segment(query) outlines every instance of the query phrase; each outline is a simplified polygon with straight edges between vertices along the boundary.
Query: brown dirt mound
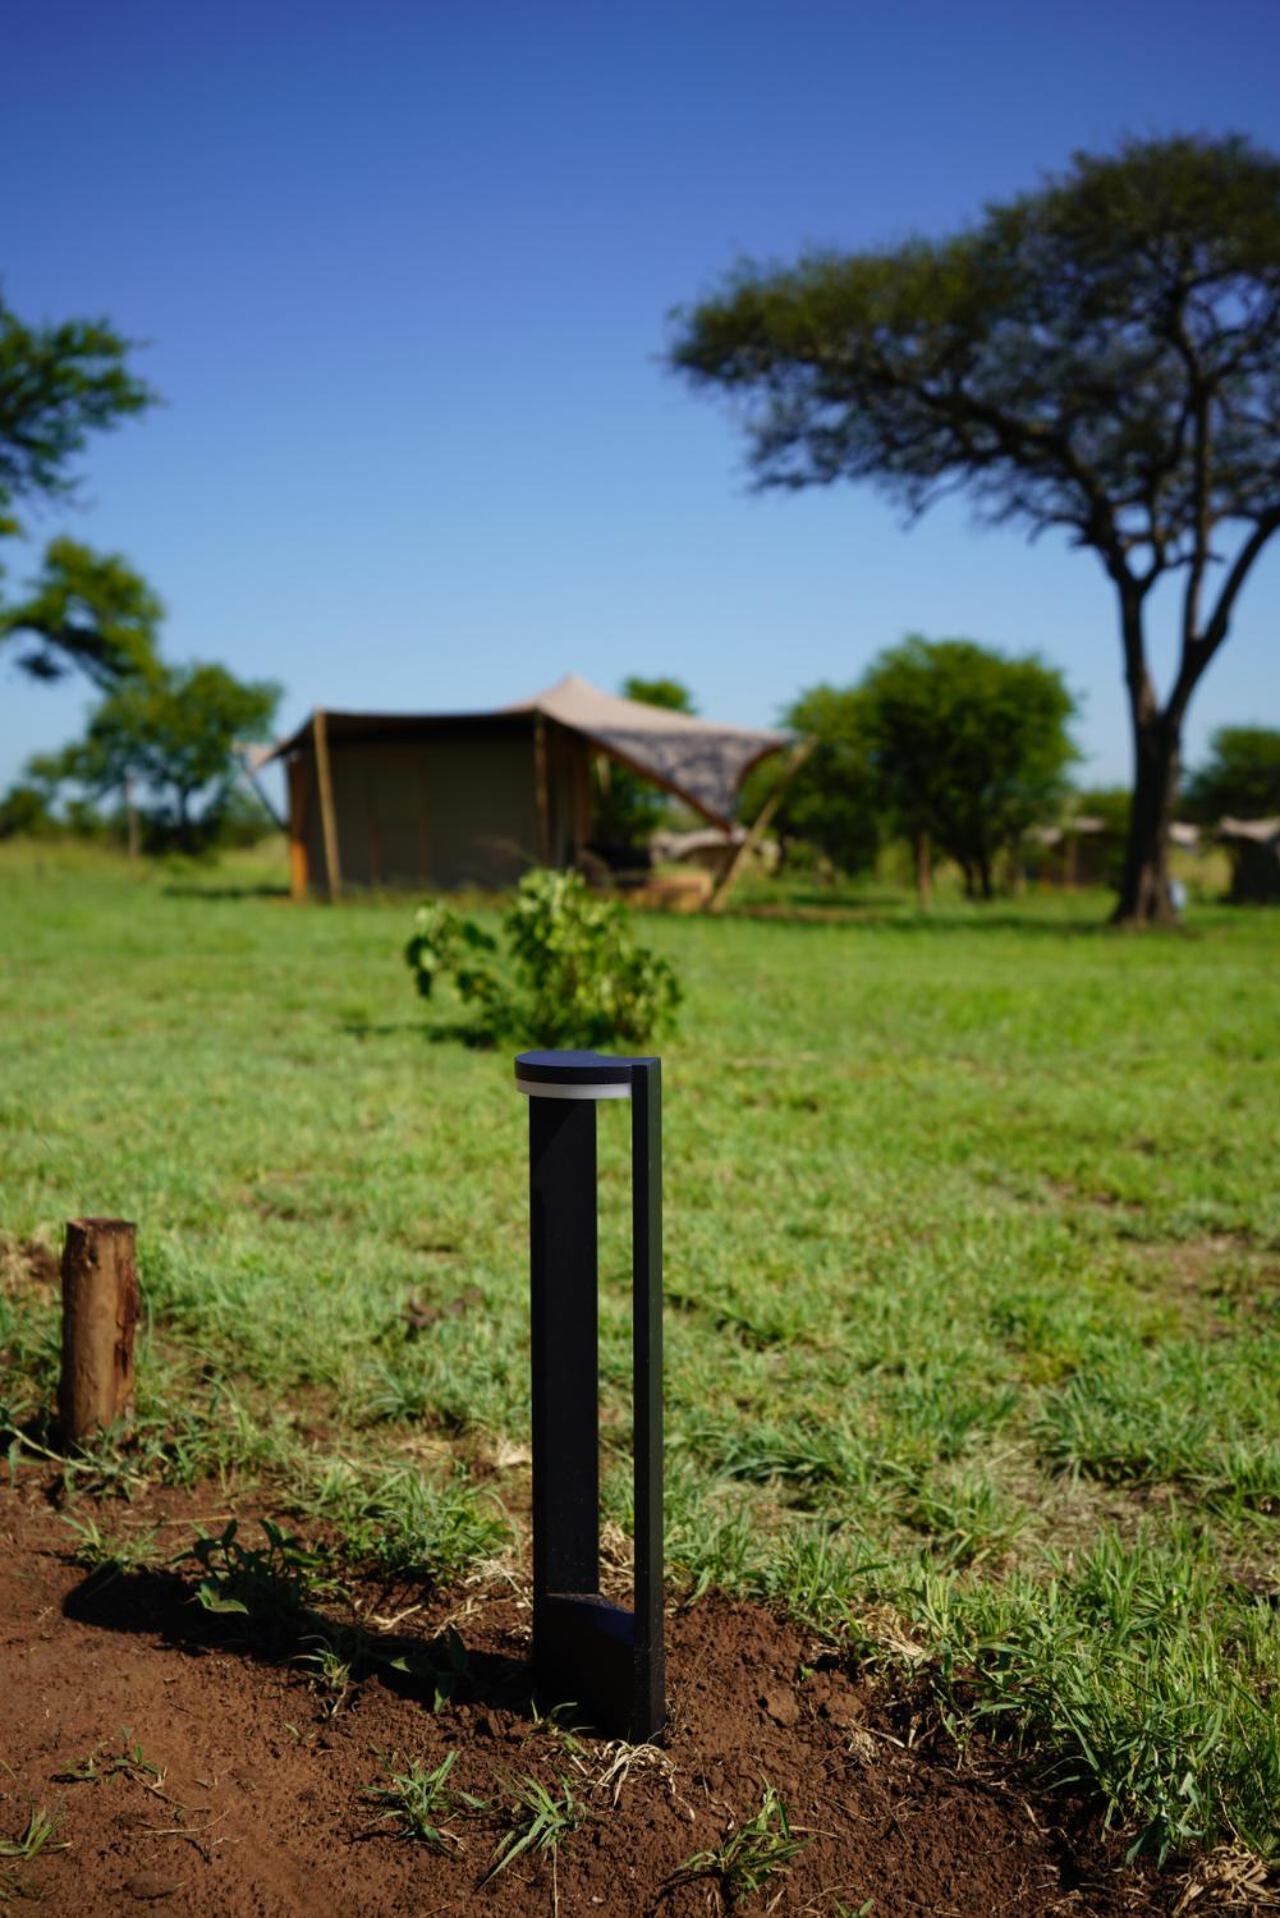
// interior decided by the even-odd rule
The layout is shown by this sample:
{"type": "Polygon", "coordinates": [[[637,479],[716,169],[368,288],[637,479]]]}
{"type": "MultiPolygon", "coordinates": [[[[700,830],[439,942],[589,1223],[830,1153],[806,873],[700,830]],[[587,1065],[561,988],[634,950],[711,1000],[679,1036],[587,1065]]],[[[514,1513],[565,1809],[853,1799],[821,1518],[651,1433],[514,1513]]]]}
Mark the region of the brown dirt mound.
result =
{"type": "MultiPolygon", "coordinates": [[[[423,1650],[453,1622],[467,1654],[453,1697],[432,1709],[431,1685],[384,1665],[352,1685],[335,1710],[296,1660],[297,1644],[270,1643],[243,1617],[214,1617],[195,1604],[185,1570],[89,1577],[71,1561],[72,1535],[33,1483],[0,1492],[0,1743],[0,1839],[14,1839],[34,1806],[60,1812],[55,1843],[30,1862],[0,1858],[0,1896],[37,1897],[48,1914],[117,1913],[145,1905],[220,1918],[329,1913],[371,1918],[452,1913],[677,1918],[717,1911],[912,1918],[1168,1910],[1168,1884],[1115,1870],[1083,1823],[1024,1788],[986,1752],[958,1755],[915,1723],[908,1706],[857,1680],[797,1630],[756,1607],[711,1599],[669,1620],[671,1727],[662,1755],[643,1751],[626,1774],[609,1771],[624,1749],[565,1734],[535,1712],[525,1681],[528,1605],[509,1579],[448,1595],[394,1619],[388,1644],[423,1650]],[[451,1783],[489,1804],[451,1820],[459,1842],[443,1855],[376,1824],[380,1807],[363,1795],[392,1755],[433,1765],[457,1751],[451,1783]],[[714,1850],[759,1809],[767,1785],[780,1795],[802,1848],[789,1870],[746,1898],[713,1872],[681,1876],[692,1855],[714,1850]],[[564,1778],[587,1814],[551,1857],[525,1854],[485,1883],[514,1781],[532,1776],[557,1789],[564,1778]]],[[[196,1520],[225,1516],[216,1491],[193,1499],[158,1494],[144,1516],[181,1550],[196,1520]]]]}

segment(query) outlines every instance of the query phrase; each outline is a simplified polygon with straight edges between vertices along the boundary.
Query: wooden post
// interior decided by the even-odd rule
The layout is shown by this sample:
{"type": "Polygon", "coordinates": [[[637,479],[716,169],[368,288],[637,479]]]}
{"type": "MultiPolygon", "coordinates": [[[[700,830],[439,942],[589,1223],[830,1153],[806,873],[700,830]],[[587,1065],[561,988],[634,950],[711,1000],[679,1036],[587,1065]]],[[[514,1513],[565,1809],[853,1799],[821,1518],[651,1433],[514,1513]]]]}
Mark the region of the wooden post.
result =
{"type": "Polygon", "coordinates": [[[749,857],[761,840],[787,789],[813,751],[817,742],[813,738],[803,740],[793,749],[777,785],[742,842],[730,858],[707,901],[706,911],[716,915],[722,911],[749,857]]]}
{"type": "Polygon", "coordinates": [[[73,1446],[98,1429],[113,1426],[131,1410],[134,1384],[134,1330],[140,1314],[140,1296],[136,1272],[135,1225],[124,1220],[85,1218],[68,1222],[62,1260],[62,1364],[58,1399],[60,1436],[64,1446],[73,1446]]]}
{"type": "Polygon", "coordinates": [[[327,890],[331,902],[335,902],[340,895],[341,881],[337,832],[328,744],[326,714],[320,709],[316,709],[313,718],[317,779],[320,800],[322,833],[325,856],[327,890]]]}
{"type": "Polygon", "coordinates": [[[290,892],[294,903],[306,900],[310,882],[309,863],[306,839],[307,793],[306,763],[301,752],[295,752],[288,759],[290,892]]]}

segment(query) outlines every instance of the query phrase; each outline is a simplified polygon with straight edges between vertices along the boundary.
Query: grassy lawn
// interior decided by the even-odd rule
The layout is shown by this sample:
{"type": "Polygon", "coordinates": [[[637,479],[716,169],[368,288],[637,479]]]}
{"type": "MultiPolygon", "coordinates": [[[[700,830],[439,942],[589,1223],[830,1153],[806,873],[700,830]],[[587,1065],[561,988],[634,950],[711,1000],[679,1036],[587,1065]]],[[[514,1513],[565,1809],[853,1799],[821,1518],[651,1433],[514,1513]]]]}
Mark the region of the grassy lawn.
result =
{"type": "MultiPolygon", "coordinates": [[[[1126,1832],[1158,1851],[1237,1839],[1268,1858],[1280,1854],[1280,1088],[1280,915],[1196,907],[1182,936],[1125,938],[1101,932],[1102,897],[939,909],[926,924],[904,900],[853,896],[841,921],[649,919],[688,988],[681,1036],[666,1049],[669,1566],[681,1592],[716,1584],[761,1595],[848,1642],[856,1657],[931,1686],[959,1728],[981,1719],[1103,1797],[1126,1832]]],[[[277,1509],[343,1540],[348,1556],[445,1576],[486,1554],[519,1518],[527,1475],[525,1116],[507,1058],[460,1045],[448,1006],[422,1008],[401,958],[407,902],[300,909],[252,889],[259,867],[130,878],[118,866],[0,851],[0,1233],[57,1246],[62,1220],[86,1212],[137,1218],[149,1319],[136,1444],[104,1454],[76,1483],[129,1493],[137,1477],[265,1476],[277,1509]],[[415,1334],[408,1303],[447,1309],[415,1334]]],[[[609,1516],[628,1526],[625,1121],[602,1111],[603,1438],[609,1516]]],[[[49,1403],[55,1370],[56,1303],[11,1275],[0,1296],[0,1423],[15,1431],[49,1403]]]]}

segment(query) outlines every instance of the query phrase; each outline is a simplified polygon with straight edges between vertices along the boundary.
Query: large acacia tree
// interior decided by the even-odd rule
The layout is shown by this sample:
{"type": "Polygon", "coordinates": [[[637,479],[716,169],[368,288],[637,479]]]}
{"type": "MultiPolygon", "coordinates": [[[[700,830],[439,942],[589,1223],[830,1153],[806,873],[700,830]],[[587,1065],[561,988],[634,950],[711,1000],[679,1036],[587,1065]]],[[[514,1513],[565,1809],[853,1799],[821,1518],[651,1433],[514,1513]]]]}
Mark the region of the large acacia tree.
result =
{"type": "Polygon", "coordinates": [[[916,516],[947,492],[966,492],[983,517],[1041,533],[1056,528],[1097,555],[1115,589],[1133,736],[1134,793],[1117,920],[1134,924],[1169,919],[1168,829],[1178,788],[1183,723],[1195,686],[1226,639],[1247,577],[1280,523],[1280,159],[1239,137],[1128,142],[1114,157],[1081,156],[1040,190],[989,208],[976,225],[936,244],[917,240],[892,251],[806,256],[791,268],[739,268],[716,295],[677,315],[671,362],[678,371],[740,399],[755,472],[763,485],[799,488],[845,480],[871,480],[916,516]],[[1152,674],[1147,617],[1152,589],[1171,574],[1181,583],[1175,669],[1162,696],[1152,674]]]}

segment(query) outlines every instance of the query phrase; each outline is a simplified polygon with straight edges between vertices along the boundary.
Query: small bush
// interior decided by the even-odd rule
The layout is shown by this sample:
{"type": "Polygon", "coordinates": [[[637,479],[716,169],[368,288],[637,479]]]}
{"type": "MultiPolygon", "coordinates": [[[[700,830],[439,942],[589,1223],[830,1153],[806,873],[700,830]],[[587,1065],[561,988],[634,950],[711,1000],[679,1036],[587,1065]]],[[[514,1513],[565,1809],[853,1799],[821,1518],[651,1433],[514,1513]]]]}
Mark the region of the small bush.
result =
{"type": "Polygon", "coordinates": [[[595,898],[577,873],[540,870],[525,875],[502,922],[507,951],[504,959],[498,940],[439,900],[420,907],[405,955],[420,993],[429,998],[441,977],[451,977],[462,1000],[477,1012],[480,1033],[490,1042],[515,1041],[555,1048],[639,1047],[672,1026],[683,993],[669,963],[636,942],[627,910],[621,903],[595,898]]]}

